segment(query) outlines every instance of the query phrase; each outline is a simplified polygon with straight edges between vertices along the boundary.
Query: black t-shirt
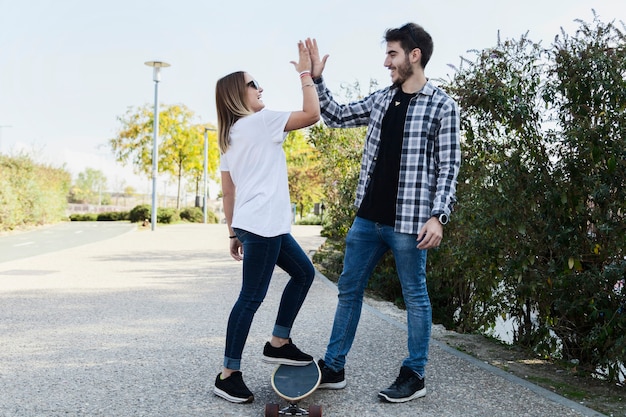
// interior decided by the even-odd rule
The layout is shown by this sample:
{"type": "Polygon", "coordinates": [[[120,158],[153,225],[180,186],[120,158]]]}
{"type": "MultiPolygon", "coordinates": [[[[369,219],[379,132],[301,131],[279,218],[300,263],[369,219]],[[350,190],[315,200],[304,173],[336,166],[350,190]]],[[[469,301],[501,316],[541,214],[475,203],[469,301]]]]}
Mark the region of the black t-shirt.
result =
{"type": "Polygon", "coordinates": [[[357,212],[358,216],[372,221],[391,226],[395,226],[396,205],[405,121],[409,102],[417,94],[406,94],[400,89],[394,97],[382,121],[380,145],[373,173],[368,186],[363,200],[357,212]]]}

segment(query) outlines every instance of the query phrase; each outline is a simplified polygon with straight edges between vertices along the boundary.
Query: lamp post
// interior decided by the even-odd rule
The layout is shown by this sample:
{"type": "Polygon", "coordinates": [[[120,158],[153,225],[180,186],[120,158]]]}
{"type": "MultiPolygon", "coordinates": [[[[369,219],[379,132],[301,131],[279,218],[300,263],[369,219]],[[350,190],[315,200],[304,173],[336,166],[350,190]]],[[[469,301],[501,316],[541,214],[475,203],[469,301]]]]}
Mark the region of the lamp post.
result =
{"type": "Polygon", "coordinates": [[[208,135],[207,131],[217,131],[213,128],[204,127],[204,166],[203,164],[204,171],[203,176],[204,180],[203,203],[203,223],[206,224],[207,222],[207,211],[208,189],[208,135]]]}
{"type": "Polygon", "coordinates": [[[158,141],[157,141],[159,126],[158,103],[158,84],[160,80],[160,68],[170,67],[170,64],[159,61],[149,61],[144,64],[153,68],[153,80],[155,84],[154,95],[154,113],[153,136],[152,167],[152,196],[151,219],[151,230],[154,231],[157,223],[157,193],[156,188],[157,184],[158,164],[158,141]]]}

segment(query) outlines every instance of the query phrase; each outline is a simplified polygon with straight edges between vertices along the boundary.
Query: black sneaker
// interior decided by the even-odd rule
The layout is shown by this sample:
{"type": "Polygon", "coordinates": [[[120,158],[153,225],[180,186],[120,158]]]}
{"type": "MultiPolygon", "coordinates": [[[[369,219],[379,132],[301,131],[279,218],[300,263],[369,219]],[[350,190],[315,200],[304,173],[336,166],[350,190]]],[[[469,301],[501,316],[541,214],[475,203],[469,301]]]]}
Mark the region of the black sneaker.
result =
{"type": "Polygon", "coordinates": [[[263,361],[267,363],[291,365],[294,366],[305,366],[313,361],[313,357],[299,350],[293,343],[291,339],[289,339],[289,343],[279,348],[275,348],[268,342],[265,344],[263,352],[263,361]]]}
{"type": "Polygon", "coordinates": [[[426,395],[426,390],[424,382],[424,378],[420,378],[416,373],[406,366],[402,366],[399,375],[394,383],[388,388],[378,393],[379,398],[384,401],[396,403],[406,402],[426,395]]]}
{"type": "Polygon", "coordinates": [[[221,374],[217,375],[214,388],[214,394],[234,403],[250,403],[254,400],[254,396],[247,387],[244,382],[240,371],[235,371],[227,378],[221,380],[221,374]]]}
{"type": "Polygon", "coordinates": [[[331,389],[336,390],[345,388],[346,385],[344,368],[339,371],[334,371],[325,364],[324,360],[320,359],[318,363],[322,375],[320,385],[317,387],[320,389],[331,389]]]}

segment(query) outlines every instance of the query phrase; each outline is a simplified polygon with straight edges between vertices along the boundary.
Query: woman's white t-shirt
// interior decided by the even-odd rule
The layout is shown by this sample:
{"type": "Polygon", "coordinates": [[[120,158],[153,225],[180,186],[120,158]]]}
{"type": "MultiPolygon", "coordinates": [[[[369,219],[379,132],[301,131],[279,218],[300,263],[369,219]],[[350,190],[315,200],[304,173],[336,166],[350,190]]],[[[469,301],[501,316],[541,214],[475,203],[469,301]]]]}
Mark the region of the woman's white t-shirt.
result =
{"type": "Polygon", "coordinates": [[[265,109],[240,119],[230,129],[230,144],[226,153],[221,156],[220,171],[229,171],[235,186],[235,203],[231,227],[245,230],[264,237],[271,237],[289,233],[291,229],[292,213],[289,192],[286,160],[282,145],[287,135],[284,129],[291,113],[274,111],[265,109]]]}

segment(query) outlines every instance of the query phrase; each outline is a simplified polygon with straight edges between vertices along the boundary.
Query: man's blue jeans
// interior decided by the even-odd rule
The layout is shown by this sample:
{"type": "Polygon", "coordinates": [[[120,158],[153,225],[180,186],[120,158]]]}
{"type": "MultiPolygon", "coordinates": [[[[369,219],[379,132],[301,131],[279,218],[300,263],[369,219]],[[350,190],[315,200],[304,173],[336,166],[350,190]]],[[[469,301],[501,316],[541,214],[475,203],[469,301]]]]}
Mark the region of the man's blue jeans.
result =
{"type": "Polygon", "coordinates": [[[242,354],[254,316],[264,299],[268,291],[275,264],[289,274],[290,278],[283,291],[272,335],[281,338],[289,338],[292,326],[311,286],[315,275],[315,269],[304,251],[290,234],[286,234],[273,237],[264,237],[239,229],[233,229],[243,245],[243,278],[241,291],[229,317],[226,340],[224,367],[235,370],[240,370],[242,354]]]}
{"type": "Polygon", "coordinates": [[[356,217],[347,235],[343,270],[338,282],[338,302],[329,343],[324,359],[327,366],[336,372],[344,368],[347,355],[353,343],[361,313],[365,288],[373,270],[382,256],[390,249],[393,253],[406,307],[408,326],[408,356],[402,363],[424,378],[432,323],[432,311],[426,284],[426,263],[427,251],[417,249],[417,235],[398,233],[391,226],[383,225],[362,218],[356,217]]]}

